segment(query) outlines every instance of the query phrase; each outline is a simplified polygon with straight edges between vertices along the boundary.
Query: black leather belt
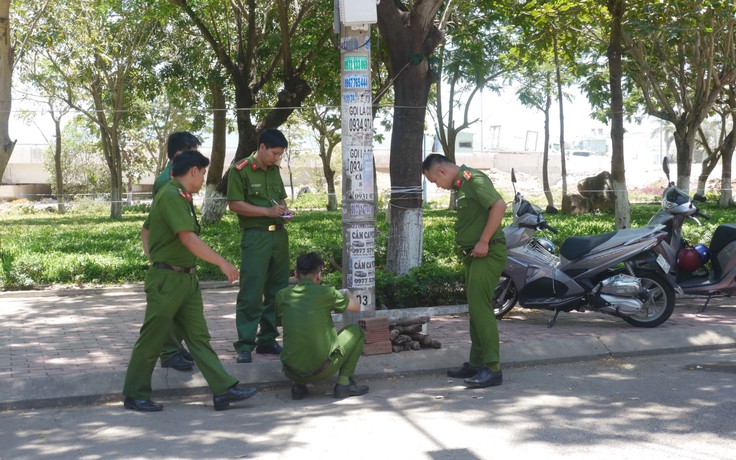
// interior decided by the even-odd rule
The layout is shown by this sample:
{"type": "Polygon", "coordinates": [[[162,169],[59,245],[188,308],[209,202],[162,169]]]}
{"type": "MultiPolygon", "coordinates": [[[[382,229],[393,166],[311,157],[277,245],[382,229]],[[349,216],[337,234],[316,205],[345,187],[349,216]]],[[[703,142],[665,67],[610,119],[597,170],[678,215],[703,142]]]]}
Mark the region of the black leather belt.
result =
{"type": "Polygon", "coordinates": [[[279,231],[284,229],[284,225],[282,224],[272,224],[274,225],[265,226],[247,227],[243,229],[246,230],[250,230],[263,231],[272,232],[279,231]]]}
{"type": "MultiPolygon", "coordinates": [[[[502,238],[490,239],[488,245],[490,246],[496,244],[504,244],[505,246],[506,239],[505,241],[505,237],[500,237],[502,238]]],[[[465,256],[469,256],[472,252],[474,248],[475,247],[471,247],[467,248],[462,248],[461,251],[465,256]]]]}
{"type": "Polygon", "coordinates": [[[300,378],[310,378],[320,374],[322,372],[331,364],[330,355],[322,364],[319,368],[310,374],[302,374],[296,371],[285,363],[284,362],[284,366],[289,370],[289,372],[300,378]]]}
{"type": "Polygon", "coordinates": [[[159,262],[155,262],[151,264],[155,268],[163,269],[181,273],[191,274],[195,273],[195,267],[185,267],[177,266],[159,262]]]}

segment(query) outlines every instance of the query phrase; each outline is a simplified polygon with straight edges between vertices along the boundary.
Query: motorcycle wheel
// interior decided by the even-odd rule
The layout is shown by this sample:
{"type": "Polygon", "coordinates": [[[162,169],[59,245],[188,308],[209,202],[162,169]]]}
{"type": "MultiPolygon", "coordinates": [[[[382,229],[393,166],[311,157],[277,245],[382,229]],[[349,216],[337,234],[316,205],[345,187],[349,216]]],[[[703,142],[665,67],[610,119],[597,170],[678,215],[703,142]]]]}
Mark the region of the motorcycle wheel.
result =
{"type": "Polygon", "coordinates": [[[500,319],[514,307],[518,299],[518,293],[514,284],[510,277],[503,273],[502,273],[494,293],[493,300],[494,313],[496,318],[500,319]]]}
{"type": "Polygon", "coordinates": [[[640,278],[641,282],[642,290],[647,290],[650,295],[648,300],[645,303],[640,313],[627,317],[622,317],[625,321],[634,326],[652,328],[664,323],[671,315],[674,310],[675,302],[675,294],[674,290],[661,275],[651,272],[643,272],[635,274],[640,278]]]}

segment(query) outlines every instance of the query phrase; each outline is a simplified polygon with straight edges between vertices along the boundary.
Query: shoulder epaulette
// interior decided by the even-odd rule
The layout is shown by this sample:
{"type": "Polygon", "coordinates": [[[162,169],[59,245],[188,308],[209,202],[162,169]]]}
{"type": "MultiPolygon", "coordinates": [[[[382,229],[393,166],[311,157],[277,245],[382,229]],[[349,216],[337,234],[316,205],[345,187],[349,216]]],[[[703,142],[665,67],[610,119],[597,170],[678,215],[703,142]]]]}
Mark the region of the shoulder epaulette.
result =
{"type": "Polygon", "coordinates": [[[469,170],[465,170],[463,173],[463,178],[467,181],[468,181],[472,178],[472,174],[469,170]]]}
{"type": "Polygon", "coordinates": [[[243,159],[245,160],[242,160],[234,166],[238,170],[242,170],[247,164],[248,166],[249,160],[247,159],[243,159]]]}

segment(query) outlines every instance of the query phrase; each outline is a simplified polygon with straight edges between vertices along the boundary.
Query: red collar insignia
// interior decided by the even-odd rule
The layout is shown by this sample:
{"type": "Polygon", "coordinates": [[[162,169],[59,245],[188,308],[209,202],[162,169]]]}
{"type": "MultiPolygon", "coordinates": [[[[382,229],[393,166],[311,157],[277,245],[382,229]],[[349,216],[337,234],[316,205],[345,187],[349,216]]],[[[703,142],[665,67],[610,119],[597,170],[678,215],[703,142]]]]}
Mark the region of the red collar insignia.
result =
{"type": "Polygon", "coordinates": [[[180,189],[178,189],[181,196],[189,202],[190,202],[192,201],[192,197],[190,193],[188,192],[185,193],[185,192],[180,189]]]}
{"type": "Polygon", "coordinates": [[[238,170],[240,170],[248,164],[250,162],[246,159],[243,160],[237,164],[236,164],[235,168],[238,170]]]}
{"type": "Polygon", "coordinates": [[[466,181],[470,180],[472,178],[472,174],[470,171],[466,170],[463,172],[463,176],[466,181]]]}
{"type": "Polygon", "coordinates": [[[252,166],[252,171],[256,171],[258,169],[258,165],[257,165],[256,161],[253,161],[252,166]]]}
{"type": "Polygon", "coordinates": [[[455,183],[454,181],[454,186],[457,188],[459,188],[462,182],[460,178],[456,178],[455,183]]]}

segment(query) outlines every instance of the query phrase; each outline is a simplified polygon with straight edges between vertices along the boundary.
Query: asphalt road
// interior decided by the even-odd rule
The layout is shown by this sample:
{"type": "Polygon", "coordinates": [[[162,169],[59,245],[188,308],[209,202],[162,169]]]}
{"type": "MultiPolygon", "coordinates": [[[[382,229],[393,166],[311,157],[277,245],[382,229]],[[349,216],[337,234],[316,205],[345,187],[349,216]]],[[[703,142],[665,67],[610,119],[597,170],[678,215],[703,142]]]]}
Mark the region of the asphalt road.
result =
{"type": "Polygon", "coordinates": [[[119,458],[176,459],[254,458],[261,459],[497,459],[530,458],[601,459],[733,459],[736,451],[736,350],[631,358],[622,358],[507,369],[503,386],[479,390],[465,390],[460,381],[437,374],[368,381],[372,391],[364,397],[336,401],[331,398],[331,382],[311,388],[308,399],[292,402],[287,388],[263,389],[258,395],[226,412],[214,412],[207,393],[164,399],[164,412],[147,414],[124,410],[120,402],[93,406],[0,412],[0,459],[115,459],[119,458]]]}

